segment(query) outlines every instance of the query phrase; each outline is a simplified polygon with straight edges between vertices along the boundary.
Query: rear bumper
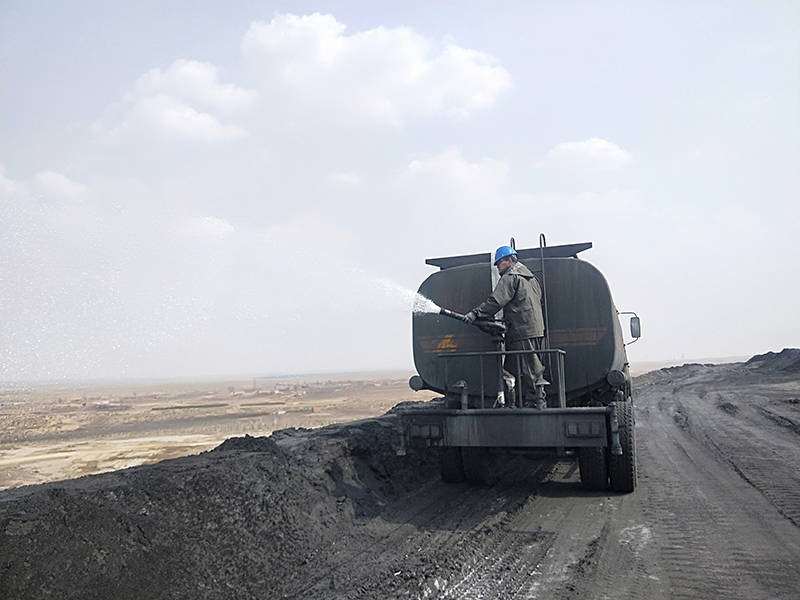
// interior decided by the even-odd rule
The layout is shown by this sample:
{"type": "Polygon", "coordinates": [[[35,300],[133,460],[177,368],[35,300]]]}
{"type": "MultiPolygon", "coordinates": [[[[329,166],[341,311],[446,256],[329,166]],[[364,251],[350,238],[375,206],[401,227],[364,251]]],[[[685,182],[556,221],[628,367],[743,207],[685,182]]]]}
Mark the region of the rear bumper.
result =
{"type": "Polygon", "coordinates": [[[543,448],[605,447],[609,445],[613,409],[602,407],[586,408],[558,408],[542,410],[528,409],[481,409],[465,410],[440,408],[430,409],[411,409],[401,414],[405,444],[410,447],[446,446],[465,447],[543,448]]]}

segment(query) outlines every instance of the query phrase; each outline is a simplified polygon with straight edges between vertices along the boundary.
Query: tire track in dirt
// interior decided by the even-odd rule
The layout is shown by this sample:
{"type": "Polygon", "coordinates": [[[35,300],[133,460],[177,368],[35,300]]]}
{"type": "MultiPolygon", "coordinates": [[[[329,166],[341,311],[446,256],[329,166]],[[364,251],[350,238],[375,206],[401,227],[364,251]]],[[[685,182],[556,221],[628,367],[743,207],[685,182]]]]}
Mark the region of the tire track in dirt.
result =
{"type": "Polygon", "coordinates": [[[779,414],[763,406],[758,406],[757,410],[770,420],[781,427],[787,428],[795,433],[795,434],[800,435],[800,424],[789,418],[779,414]]]}
{"type": "Polygon", "coordinates": [[[800,464],[800,448],[792,428],[784,424],[791,419],[777,415],[762,405],[755,403],[754,398],[768,404],[769,398],[749,394],[746,389],[717,392],[716,405],[728,407],[717,412],[702,398],[697,397],[687,398],[684,402],[691,401],[697,418],[690,430],[691,436],[713,453],[720,462],[727,463],[742,479],[759,492],[785,517],[795,526],[800,526],[800,470],[786,467],[800,464]]]}
{"type": "Polygon", "coordinates": [[[536,570],[537,577],[514,597],[522,599],[553,598],[560,600],[575,600],[589,598],[606,598],[638,600],[663,598],[661,580],[653,573],[659,570],[654,566],[651,528],[642,518],[637,496],[583,491],[576,476],[568,484],[561,480],[557,493],[537,498],[538,504],[524,516],[530,524],[538,522],[549,523],[548,527],[556,531],[557,535],[548,554],[536,570]]]}
{"type": "MultiPolygon", "coordinates": [[[[461,567],[452,572],[450,581],[442,582],[438,590],[442,591],[437,597],[466,599],[492,597],[510,597],[508,593],[519,586],[520,579],[527,576],[525,565],[529,563],[531,555],[546,551],[549,537],[548,532],[534,531],[520,531],[513,528],[516,515],[523,511],[538,491],[540,483],[548,477],[554,466],[554,459],[547,459],[534,462],[517,458],[512,466],[501,474],[499,482],[483,491],[495,497],[490,516],[468,532],[456,543],[449,546],[456,564],[461,567]],[[501,513],[496,510],[498,501],[512,509],[501,513]]],[[[423,598],[434,592],[434,588],[428,585],[418,597],[423,598]]],[[[477,488],[471,487],[464,491],[468,494],[474,494],[477,488]]]]}
{"type": "Polygon", "coordinates": [[[528,494],[525,502],[515,511],[507,515],[491,537],[471,538],[476,543],[464,557],[465,563],[470,566],[439,597],[448,598],[481,599],[491,597],[516,598],[518,593],[536,574],[537,566],[551,548],[557,532],[538,526],[529,528],[524,516],[530,511],[530,507],[538,501],[538,494],[549,484],[545,480],[551,478],[553,471],[559,467],[555,460],[547,459],[539,463],[533,473],[513,472],[504,478],[504,484],[493,488],[504,494],[506,490],[520,488],[520,475],[536,482],[537,486],[528,494]]]}
{"type": "MultiPolygon", "coordinates": [[[[786,458],[744,456],[733,458],[724,458],[741,479],[750,485],[767,499],[778,511],[782,515],[796,527],[800,527],[800,480],[796,473],[787,473],[785,479],[776,480],[774,476],[770,477],[763,477],[765,473],[780,473],[785,471],[786,458]]],[[[708,445],[714,447],[718,454],[725,457],[726,453],[716,441],[709,439],[708,445]]]]}
{"type": "MultiPolygon", "coordinates": [[[[316,597],[324,598],[339,597],[353,598],[368,597],[386,583],[376,583],[376,575],[386,577],[387,565],[397,565],[390,568],[393,577],[418,571],[423,561],[415,559],[420,546],[425,545],[425,556],[436,556],[436,548],[427,532],[441,530],[439,546],[445,546],[452,538],[459,538],[475,527],[476,516],[487,511],[494,502],[494,496],[487,493],[472,494],[467,502],[459,502],[453,491],[439,481],[437,477],[410,494],[394,502],[383,510],[381,517],[366,522],[354,538],[348,540],[340,558],[311,584],[298,591],[297,597],[311,598],[316,597]],[[387,533],[387,522],[390,528],[387,533]]],[[[414,581],[420,581],[416,575],[414,581]]]]}
{"type": "Polygon", "coordinates": [[[548,534],[541,532],[516,531],[512,528],[515,515],[522,511],[536,493],[541,482],[546,479],[553,467],[553,460],[545,460],[535,463],[523,459],[522,464],[531,468],[511,469],[502,475],[499,482],[487,489],[501,499],[510,494],[517,498],[518,503],[514,509],[492,523],[483,523],[480,529],[474,528],[464,539],[457,557],[464,566],[442,593],[442,598],[481,598],[486,592],[487,585],[498,593],[514,585],[525,565],[520,561],[530,556],[530,551],[547,544],[548,534]]]}
{"type": "MultiPolygon", "coordinates": [[[[340,562],[297,596],[306,598],[370,598],[381,597],[389,590],[398,594],[404,589],[412,596],[425,597],[449,590],[459,581],[474,573],[486,571],[484,557],[498,554],[491,546],[504,538],[498,532],[506,531],[509,516],[520,509],[539,481],[546,476],[552,466],[552,461],[543,461],[528,475],[530,485],[519,486],[518,470],[503,475],[500,482],[491,488],[475,488],[466,484],[450,485],[434,481],[383,511],[392,522],[398,523],[391,532],[385,534],[385,520],[367,524],[361,538],[368,540],[367,545],[340,562]]],[[[360,545],[354,539],[348,545],[360,545]]]]}
{"type": "MultiPolygon", "coordinates": [[[[731,573],[724,570],[715,559],[716,544],[707,535],[708,524],[714,520],[705,502],[697,500],[697,489],[692,490],[686,481],[656,475],[649,480],[655,488],[652,503],[644,509],[647,520],[653,523],[660,538],[660,557],[665,567],[673,598],[732,598],[733,588],[729,585],[731,573]]],[[[680,465],[663,452],[660,461],[668,461],[669,466],[680,470],[680,465]]],[[[647,449],[642,452],[643,460],[650,461],[656,457],[647,449]]]]}
{"type": "MultiPolygon", "coordinates": [[[[599,546],[593,570],[579,573],[569,594],[563,595],[564,600],[576,600],[593,597],[601,589],[605,596],[623,600],[658,600],[669,597],[663,584],[664,577],[658,561],[652,524],[643,519],[640,500],[642,492],[637,491],[638,497],[625,496],[613,498],[614,511],[605,526],[607,534],[599,546]]],[[[643,489],[640,482],[639,490],[643,489]]]]}
{"type": "Polygon", "coordinates": [[[564,459],[556,465],[549,478],[510,520],[506,537],[485,545],[486,556],[496,556],[440,597],[457,598],[507,598],[519,600],[545,598],[567,600],[597,597],[598,590],[613,590],[613,598],[632,599],[659,598],[660,580],[650,574],[654,570],[649,560],[651,541],[650,528],[641,522],[640,513],[633,496],[615,495],[584,491],[578,480],[573,459],[564,459]]]}
{"type": "MultiPolygon", "coordinates": [[[[728,460],[720,458],[719,453],[677,427],[669,403],[662,399],[658,402],[659,410],[651,412],[653,419],[648,425],[641,448],[643,461],[660,465],[651,481],[655,487],[652,504],[644,508],[662,536],[661,555],[667,567],[673,596],[677,598],[717,597],[732,598],[791,598],[800,584],[800,576],[791,568],[792,558],[800,554],[798,531],[793,525],[787,533],[785,526],[786,521],[765,498],[744,482],[728,460]],[[781,550],[774,540],[782,538],[784,544],[781,550]]],[[[692,417],[692,434],[706,418],[693,412],[684,402],[676,401],[671,407],[680,407],[692,417]]]]}

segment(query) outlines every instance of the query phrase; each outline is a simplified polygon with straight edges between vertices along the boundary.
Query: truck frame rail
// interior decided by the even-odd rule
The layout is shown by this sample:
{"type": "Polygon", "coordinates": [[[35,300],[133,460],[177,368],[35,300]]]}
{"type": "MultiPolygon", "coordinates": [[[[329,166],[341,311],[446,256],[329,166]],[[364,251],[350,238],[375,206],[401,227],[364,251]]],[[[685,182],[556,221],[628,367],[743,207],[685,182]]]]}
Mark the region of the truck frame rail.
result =
{"type": "Polygon", "coordinates": [[[424,409],[407,409],[403,414],[405,441],[409,447],[496,447],[519,448],[608,447],[614,422],[613,407],[554,408],[542,410],[525,408],[515,409],[452,409],[432,407],[424,409]]]}

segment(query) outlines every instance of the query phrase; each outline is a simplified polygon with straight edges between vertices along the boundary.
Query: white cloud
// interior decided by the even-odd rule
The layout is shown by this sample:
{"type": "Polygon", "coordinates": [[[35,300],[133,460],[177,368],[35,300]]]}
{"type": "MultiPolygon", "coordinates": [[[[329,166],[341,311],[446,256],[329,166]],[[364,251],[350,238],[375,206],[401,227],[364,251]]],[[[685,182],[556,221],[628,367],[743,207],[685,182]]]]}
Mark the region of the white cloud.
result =
{"type": "Polygon", "coordinates": [[[224,219],[212,216],[204,216],[191,219],[184,224],[183,231],[184,233],[193,237],[206,240],[218,241],[226,239],[233,235],[235,230],[234,226],[224,219]]]}
{"type": "Polygon", "coordinates": [[[334,172],[329,175],[329,180],[335,183],[346,185],[358,185],[361,181],[361,177],[358,173],[354,172],[334,172]]]}
{"type": "Polygon", "coordinates": [[[88,186],[73,180],[61,173],[49,170],[40,171],[27,181],[20,181],[9,178],[5,175],[5,169],[0,163],[0,199],[10,199],[14,197],[30,199],[38,197],[48,200],[65,200],[74,202],[82,200],[87,194],[89,190],[88,186]]]}
{"type": "Polygon", "coordinates": [[[240,127],[233,125],[224,125],[213,115],[199,111],[167,95],[160,94],[139,99],[135,104],[118,130],[118,133],[127,133],[153,131],[166,136],[179,139],[211,142],[243,139],[248,133],[240,127]]]}
{"type": "Polygon", "coordinates": [[[612,142],[599,138],[591,138],[585,141],[575,142],[563,142],[558,144],[548,152],[547,158],[550,162],[608,171],[619,169],[629,164],[632,159],[631,154],[612,142]]]}
{"type": "Polygon", "coordinates": [[[209,63],[182,59],[176,61],[166,69],[153,68],[138,78],[132,92],[110,111],[110,116],[96,125],[97,129],[109,132],[112,138],[157,135],[166,139],[211,142],[220,142],[243,139],[249,134],[242,126],[223,122],[222,118],[229,120],[236,114],[251,106],[256,98],[255,92],[217,81],[217,68],[209,63]]]}
{"type": "Polygon", "coordinates": [[[22,183],[7,177],[6,178],[4,165],[0,164],[0,199],[8,199],[12,197],[26,192],[26,186],[22,183]]]}
{"type": "Polygon", "coordinates": [[[73,181],[64,175],[60,173],[52,171],[42,171],[35,175],[33,181],[33,186],[36,191],[46,197],[76,201],[81,200],[85,195],[88,189],[86,185],[73,181]]]}
{"type": "Polygon", "coordinates": [[[430,115],[441,114],[463,117],[492,105],[500,94],[510,88],[510,75],[497,61],[485,53],[451,44],[440,47],[406,27],[388,28],[381,27],[349,35],[345,35],[345,26],[330,15],[315,14],[302,16],[287,14],[277,16],[268,23],[261,21],[252,23],[242,42],[243,51],[268,95],[285,95],[284,101],[291,106],[297,102],[323,110],[333,108],[340,111],[397,121],[409,114],[430,115]]]}
{"type": "Polygon", "coordinates": [[[217,68],[209,63],[183,59],[179,59],[165,70],[155,68],[140,76],[135,85],[136,92],[141,98],[165,94],[182,101],[227,112],[231,112],[251,106],[256,98],[255,92],[238,87],[232,84],[222,84],[217,81],[217,68]]]}
{"type": "Polygon", "coordinates": [[[470,162],[464,159],[458,149],[450,148],[437,155],[425,160],[414,160],[407,166],[407,172],[410,177],[418,179],[424,179],[441,183],[456,187],[471,195],[477,194],[492,193],[498,191],[507,178],[509,171],[508,165],[503,161],[488,158],[484,158],[477,162],[470,162]]]}

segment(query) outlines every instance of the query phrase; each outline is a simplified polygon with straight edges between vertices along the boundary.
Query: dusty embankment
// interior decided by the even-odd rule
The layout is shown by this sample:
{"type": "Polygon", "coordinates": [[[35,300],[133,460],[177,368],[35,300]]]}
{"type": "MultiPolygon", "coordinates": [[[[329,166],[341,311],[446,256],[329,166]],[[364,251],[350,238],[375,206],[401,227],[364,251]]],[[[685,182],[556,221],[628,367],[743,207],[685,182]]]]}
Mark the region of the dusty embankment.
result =
{"type": "Polygon", "coordinates": [[[354,531],[355,522],[378,515],[388,499],[406,493],[432,474],[430,466],[415,459],[399,459],[391,446],[396,418],[392,416],[315,431],[281,431],[268,438],[233,438],[208,453],[66,482],[10,490],[0,495],[0,586],[19,598],[64,597],[97,598],[120,597],[234,597],[232,590],[238,590],[236,597],[282,597],[306,586],[317,565],[328,564],[339,553],[347,553],[347,540],[356,537],[370,538],[369,531],[354,531]]]}
{"type": "Polygon", "coordinates": [[[640,481],[635,494],[588,493],[581,488],[572,459],[497,457],[499,481],[488,489],[440,483],[435,454],[396,456],[397,420],[396,414],[314,430],[285,430],[266,438],[234,438],[208,453],[81,479],[0,492],[0,589],[10,598],[431,598],[796,598],[800,577],[800,350],[788,350],[729,365],[685,365],[645,374],[635,380],[640,481]]]}

